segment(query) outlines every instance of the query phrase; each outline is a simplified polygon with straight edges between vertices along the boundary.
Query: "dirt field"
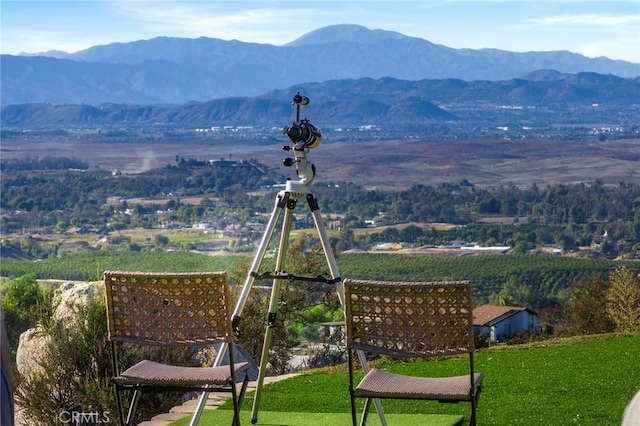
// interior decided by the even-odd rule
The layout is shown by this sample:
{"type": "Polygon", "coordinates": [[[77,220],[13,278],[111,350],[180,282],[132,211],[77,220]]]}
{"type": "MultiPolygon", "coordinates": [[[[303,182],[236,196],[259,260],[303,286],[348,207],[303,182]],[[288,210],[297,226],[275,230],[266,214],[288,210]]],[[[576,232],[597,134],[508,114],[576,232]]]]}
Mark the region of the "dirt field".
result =
{"type": "MultiPolygon", "coordinates": [[[[640,183],[640,139],[601,142],[526,140],[400,141],[392,141],[324,143],[309,153],[308,159],[317,166],[317,181],[351,181],[371,187],[407,187],[413,184],[435,185],[445,182],[459,183],[463,178],[478,186],[493,186],[512,183],[519,186],[527,186],[534,182],[539,186],[561,183],[590,182],[600,178],[605,184],[632,183],[640,183]]],[[[281,151],[282,144],[256,146],[248,142],[234,143],[173,142],[167,141],[116,143],[53,141],[55,142],[3,139],[1,149],[2,158],[21,158],[45,156],[80,158],[93,166],[111,170],[119,169],[124,172],[137,172],[174,163],[177,155],[184,158],[208,159],[231,158],[237,160],[255,159],[266,165],[295,177],[294,170],[283,167],[282,160],[291,154],[281,151]]]]}

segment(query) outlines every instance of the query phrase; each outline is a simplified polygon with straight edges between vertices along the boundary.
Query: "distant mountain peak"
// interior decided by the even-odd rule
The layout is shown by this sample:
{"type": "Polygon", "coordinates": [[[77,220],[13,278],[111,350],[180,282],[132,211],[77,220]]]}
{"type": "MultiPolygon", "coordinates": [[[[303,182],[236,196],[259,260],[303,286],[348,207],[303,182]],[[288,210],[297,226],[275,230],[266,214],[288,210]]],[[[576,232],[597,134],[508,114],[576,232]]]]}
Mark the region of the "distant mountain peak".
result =
{"type": "Polygon", "coordinates": [[[310,32],[285,45],[287,46],[298,47],[306,45],[314,45],[325,44],[342,41],[368,44],[387,39],[402,39],[408,37],[398,32],[376,29],[370,29],[361,25],[349,24],[339,24],[320,28],[310,32]]]}
{"type": "Polygon", "coordinates": [[[550,81],[559,80],[564,78],[568,75],[566,73],[562,73],[556,70],[544,69],[537,70],[526,74],[522,78],[526,80],[537,81],[550,81]]]}
{"type": "Polygon", "coordinates": [[[20,52],[18,56],[24,56],[31,57],[42,56],[54,58],[67,58],[71,57],[71,54],[67,52],[58,50],[48,50],[50,51],[34,53],[24,52],[20,52]]]}

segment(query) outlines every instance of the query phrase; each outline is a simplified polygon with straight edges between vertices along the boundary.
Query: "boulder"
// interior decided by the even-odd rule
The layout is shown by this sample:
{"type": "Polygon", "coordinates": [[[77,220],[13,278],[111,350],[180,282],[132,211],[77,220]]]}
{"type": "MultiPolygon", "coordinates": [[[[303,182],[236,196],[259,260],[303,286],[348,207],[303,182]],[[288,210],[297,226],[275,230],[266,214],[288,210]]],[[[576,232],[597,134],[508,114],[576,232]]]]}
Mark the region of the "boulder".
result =
{"type": "MultiPolygon", "coordinates": [[[[59,286],[54,290],[53,301],[54,310],[53,317],[63,322],[72,320],[74,317],[74,308],[95,299],[103,290],[99,282],[67,282],[59,286]]],[[[21,334],[16,355],[16,369],[22,375],[27,375],[31,372],[37,371],[43,354],[42,348],[46,345],[48,337],[42,333],[36,328],[32,328],[21,334]]]]}
{"type": "Polygon", "coordinates": [[[48,337],[38,332],[36,328],[31,328],[21,334],[20,337],[16,355],[16,369],[21,376],[27,376],[34,372],[38,372],[40,368],[40,364],[44,353],[43,349],[46,345],[48,341],[48,337]]]}
{"type": "Polygon", "coordinates": [[[74,318],[74,307],[81,306],[86,303],[94,300],[104,291],[100,282],[68,282],[61,285],[54,291],[53,302],[54,309],[54,319],[64,322],[74,318]]]}

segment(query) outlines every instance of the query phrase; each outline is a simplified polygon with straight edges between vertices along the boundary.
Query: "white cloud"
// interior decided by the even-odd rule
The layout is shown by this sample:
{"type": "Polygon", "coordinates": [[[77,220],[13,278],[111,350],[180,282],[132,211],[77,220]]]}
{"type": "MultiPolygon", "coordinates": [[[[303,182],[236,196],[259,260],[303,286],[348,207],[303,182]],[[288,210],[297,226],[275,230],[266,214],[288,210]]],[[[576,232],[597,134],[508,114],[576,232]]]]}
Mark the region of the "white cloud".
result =
{"type": "Polygon", "coordinates": [[[102,44],[103,40],[98,38],[94,39],[87,35],[80,36],[76,33],[72,31],[39,29],[32,29],[27,32],[12,28],[4,29],[2,36],[5,41],[2,53],[12,54],[16,55],[22,53],[43,53],[51,50],[55,50],[72,53],[85,49],[95,45],[102,44]],[[7,43],[13,48],[4,50],[7,43]],[[10,43],[14,40],[19,40],[19,43],[10,43]],[[52,46],[52,39],[56,42],[52,46]]]}
{"type": "Polygon", "coordinates": [[[568,24],[581,25],[604,26],[613,27],[621,25],[631,25],[640,23],[640,14],[617,15],[619,16],[612,15],[594,14],[589,14],[559,15],[540,18],[527,19],[522,22],[541,25],[563,25],[568,24]]]}
{"type": "Polygon", "coordinates": [[[232,3],[219,2],[209,3],[190,2],[188,3],[144,2],[115,3],[122,15],[135,18],[148,30],[158,35],[194,37],[205,36],[226,39],[237,39],[242,41],[275,44],[288,42],[312,30],[327,24],[335,16],[331,11],[315,8],[273,7],[250,4],[248,8],[245,2],[239,9],[232,3]]]}
{"type": "Polygon", "coordinates": [[[541,18],[528,19],[521,21],[531,29],[538,28],[537,32],[544,31],[547,37],[555,37],[559,40],[563,40],[563,48],[590,57],[607,57],[613,59],[622,59],[640,64],[640,13],[625,14],[597,13],[578,13],[580,14],[554,15],[541,18]]]}

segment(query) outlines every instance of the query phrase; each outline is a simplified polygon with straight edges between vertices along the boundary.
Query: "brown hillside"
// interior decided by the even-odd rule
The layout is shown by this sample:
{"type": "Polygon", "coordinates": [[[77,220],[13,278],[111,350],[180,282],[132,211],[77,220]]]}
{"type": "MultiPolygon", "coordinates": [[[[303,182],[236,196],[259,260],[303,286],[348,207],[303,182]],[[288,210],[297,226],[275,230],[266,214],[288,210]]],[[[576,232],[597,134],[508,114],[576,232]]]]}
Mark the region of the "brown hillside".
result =
{"type": "MultiPolygon", "coordinates": [[[[511,183],[524,186],[535,183],[540,186],[561,183],[592,182],[598,178],[609,184],[640,182],[640,139],[599,142],[540,140],[526,140],[388,141],[324,143],[310,152],[308,157],[317,167],[317,181],[350,181],[373,187],[406,187],[416,184],[435,185],[445,182],[458,182],[465,179],[477,186],[494,186],[511,183]]],[[[2,158],[25,158],[46,155],[56,157],[76,157],[94,166],[109,170],[118,169],[124,172],[137,172],[174,163],[176,154],[183,158],[208,159],[231,158],[235,160],[255,159],[273,168],[278,168],[295,178],[294,170],[282,167],[282,159],[291,155],[280,150],[282,144],[256,146],[250,143],[220,143],[157,141],[150,142],[110,143],[70,141],[15,140],[8,138],[2,141],[2,158]]]]}

